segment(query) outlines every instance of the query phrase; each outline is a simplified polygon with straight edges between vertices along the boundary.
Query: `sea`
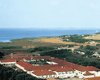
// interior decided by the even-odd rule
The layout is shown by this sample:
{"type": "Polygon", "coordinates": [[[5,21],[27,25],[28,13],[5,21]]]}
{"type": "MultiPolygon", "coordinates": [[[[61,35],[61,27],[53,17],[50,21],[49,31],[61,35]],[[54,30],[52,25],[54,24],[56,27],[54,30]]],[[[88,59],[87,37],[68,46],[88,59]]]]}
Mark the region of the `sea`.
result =
{"type": "Polygon", "coordinates": [[[27,38],[42,37],[48,37],[55,36],[68,35],[81,34],[79,35],[86,34],[92,34],[100,31],[100,30],[50,30],[46,29],[48,30],[44,29],[0,29],[0,42],[10,42],[10,40],[15,39],[27,38]]]}

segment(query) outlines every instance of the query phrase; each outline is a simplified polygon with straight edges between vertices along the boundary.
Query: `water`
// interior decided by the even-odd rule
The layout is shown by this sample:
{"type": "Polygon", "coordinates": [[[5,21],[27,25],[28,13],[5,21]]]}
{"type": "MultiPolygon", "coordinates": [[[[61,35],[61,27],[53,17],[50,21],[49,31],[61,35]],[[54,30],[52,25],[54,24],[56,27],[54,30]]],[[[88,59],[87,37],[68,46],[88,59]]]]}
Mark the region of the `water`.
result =
{"type": "Polygon", "coordinates": [[[92,34],[96,32],[98,30],[41,30],[27,29],[0,29],[0,42],[8,42],[13,39],[27,38],[37,37],[48,36],[54,36],[65,35],[69,35],[72,34],[70,35],[75,34],[92,34]]]}

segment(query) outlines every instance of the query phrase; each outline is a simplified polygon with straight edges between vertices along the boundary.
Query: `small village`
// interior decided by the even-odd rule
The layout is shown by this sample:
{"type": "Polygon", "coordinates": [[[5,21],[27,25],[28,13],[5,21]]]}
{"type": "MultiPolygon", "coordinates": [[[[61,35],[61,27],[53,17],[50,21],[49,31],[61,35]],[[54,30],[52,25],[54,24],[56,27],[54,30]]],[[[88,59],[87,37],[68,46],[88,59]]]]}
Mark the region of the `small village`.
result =
{"type": "Polygon", "coordinates": [[[20,52],[16,52],[18,53],[13,53],[15,54],[12,53],[8,55],[6,55],[6,57],[4,59],[0,60],[0,64],[6,67],[10,67],[16,70],[20,71],[20,70],[27,73],[28,74],[39,79],[50,80],[100,80],[100,69],[97,68],[92,66],[84,66],[72,63],[58,58],[47,56],[33,56],[33,55],[20,52]]]}

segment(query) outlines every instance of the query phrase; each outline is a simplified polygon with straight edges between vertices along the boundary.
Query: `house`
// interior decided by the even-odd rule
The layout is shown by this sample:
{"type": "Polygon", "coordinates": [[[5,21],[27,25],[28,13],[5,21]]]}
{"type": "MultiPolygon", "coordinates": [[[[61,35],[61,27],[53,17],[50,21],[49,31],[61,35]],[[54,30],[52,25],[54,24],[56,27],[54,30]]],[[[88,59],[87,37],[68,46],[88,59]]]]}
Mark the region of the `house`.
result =
{"type": "MultiPolygon", "coordinates": [[[[44,68],[46,67],[40,66],[33,66],[32,64],[25,62],[23,62],[19,61],[21,62],[16,62],[16,66],[20,69],[35,77],[44,79],[47,78],[52,78],[57,77],[56,73],[52,71],[50,71],[46,69],[44,68]]],[[[49,66],[48,65],[48,67],[49,67],[49,66]]]]}
{"type": "Polygon", "coordinates": [[[92,56],[99,58],[100,58],[100,54],[97,52],[95,52],[92,56]]]}
{"type": "Polygon", "coordinates": [[[57,66],[55,67],[51,67],[50,70],[55,72],[59,78],[63,78],[74,77],[75,75],[73,72],[75,71],[71,68],[63,66],[57,66]]]}
{"type": "MultiPolygon", "coordinates": [[[[90,78],[96,76],[94,73],[96,73],[99,69],[92,66],[85,66],[87,67],[83,66],[78,66],[80,67],[77,67],[76,71],[78,72],[79,70],[79,76],[77,77],[86,78],[84,77],[90,78]],[[80,77],[80,75],[81,75],[81,76],[80,77]],[[82,75],[83,75],[83,76],[82,77],[82,75]]],[[[99,74],[99,76],[100,76],[100,75],[99,74]]]]}

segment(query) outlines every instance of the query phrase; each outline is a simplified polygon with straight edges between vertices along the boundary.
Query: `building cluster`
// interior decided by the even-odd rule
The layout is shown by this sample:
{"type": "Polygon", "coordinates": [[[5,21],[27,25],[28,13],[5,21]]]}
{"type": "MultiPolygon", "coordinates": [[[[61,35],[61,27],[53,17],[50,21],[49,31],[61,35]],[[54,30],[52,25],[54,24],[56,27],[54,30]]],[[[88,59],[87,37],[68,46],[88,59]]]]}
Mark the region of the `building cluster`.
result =
{"type": "MultiPolygon", "coordinates": [[[[0,60],[0,64],[10,66],[10,67],[15,66],[19,69],[23,70],[23,71],[28,73],[26,74],[29,74],[37,78],[43,79],[56,78],[74,78],[72,77],[83,78],[85,80],[93,80],[91,79],[90,78],[99,78],[98,80],[100,79],[100,69],[96,68],[92,66],[83,66],[76,64],[68,62],[64,60],[48,56],[33,56],[29,54],[19,53],[15,53],[17,54],[12,54],[5,58],[6,59],[0,60]]],[[[96,79],[92,79],[94,80],[96,79]]]]}

